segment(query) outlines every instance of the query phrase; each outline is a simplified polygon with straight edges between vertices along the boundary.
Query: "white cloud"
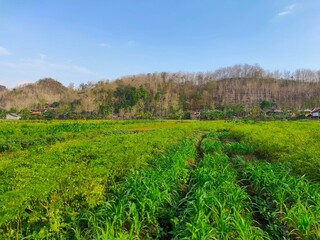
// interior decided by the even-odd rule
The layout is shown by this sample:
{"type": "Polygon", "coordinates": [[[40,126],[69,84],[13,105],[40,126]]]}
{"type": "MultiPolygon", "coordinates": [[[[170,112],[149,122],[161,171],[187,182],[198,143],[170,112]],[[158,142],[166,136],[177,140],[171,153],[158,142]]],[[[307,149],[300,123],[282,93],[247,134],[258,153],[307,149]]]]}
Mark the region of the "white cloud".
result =
{"type": "Polygon", "coordinates": [[[11,55],[11,52],[7,49],[1,46],[0,47],[0,55],[11,55]]]}
{"type": "Polygon", "coordinates": [[[99,43],[98,45],[99,47],[110,48],[112,47],[110,44],[106,43],[99,43]]]}
{"type": "Polygon", "coordinates": [[[295,12],[296,4],[292,4],[294,5],[290,5],[286,7],[280,12],[276,15],[280,17],[283,16],[284,16],[292,14],[295,12]]]}

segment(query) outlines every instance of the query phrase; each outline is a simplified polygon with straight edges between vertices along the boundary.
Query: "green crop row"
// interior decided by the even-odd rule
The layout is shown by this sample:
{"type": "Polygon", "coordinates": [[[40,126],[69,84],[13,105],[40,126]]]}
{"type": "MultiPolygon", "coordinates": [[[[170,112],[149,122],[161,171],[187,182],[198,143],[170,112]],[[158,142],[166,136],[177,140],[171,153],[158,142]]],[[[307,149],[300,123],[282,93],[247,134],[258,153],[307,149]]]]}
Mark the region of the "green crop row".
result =
{"type": "MultiPolygon", "coordinates": [[[[261,199],[268,203],[272,203],[273,212],[269,216],[269,217],[278,219],[289,232],[290,236],[306,239],[319,239],[320,235],[320,191],[319,184],[312,184],[303,177],[299,177],[292,175],[288,169],[277,164],[272,164],[265,161],[246,163],[243,174],[246,179],[252,183],[252,188],[261,199]]],[[[262,212],[264,215],[268,213],[262,212]]]]}
{"type": "Polygon", "coordinates": [[[320,133],[319,129],[320,123],[318,122],[259,122],[261,123],[249,124],[236,124],[229,129],[233,136],[251,145],[259,155],[269,160],[283,163],[287,165],[300,175],[305,175],[310,179],[316,181],[320,181],[320,149],[319,145],[320,133]]]}
{"type": "Polygon", "coordinates": [[[182,210],[177,221],[174,232],[175,234],[175,239],[263,239],[268,236],[260,229],[254,226],[254,222],[251,217],[250,208],[250,199],[244,190],[237,184],[237,173],[229,162],[229,157],[222,152],[222,144],[217,138],[218,134],[210,134],[202,140],[201,149],[205,152],[204,156],[196,166],[195,170],[191,173],[190,188],[185,198],[181,200],[182,210]]]}
{"type": "Polygon", "coordinates": [[[277,239],[290,238],[319,239],[319,188],[320,172],[319,123],[315,122],[241,122],[157,121],[67,121],[33,122],[29,121],[13,122],[0,121],[0,193],[0,239],[184,239],[257,239],[266,238],[277,239]],[[270,163],[256,159],[266,158],[270,163]],[[190,139],[202,135],[196,141],[190,139]]]}
{"type": "Polygon", "coordinates": [[[89,131],[97,131],[95,132],[104,131],[107,129],[112,130],[118,129],[122,130],[126,129],[135,128],[139,126],[143,127],[151,124],[158,126],[163,122],[157,121],[152,122],[144,121],[139,122],[135,121],[70,121],[45,121],[41,122],[25,121],[18,122],[12,121],[0,121],[0,141],[23,138],[39,138],[44,137],[48,135],[59,135],[62,133],[73,133],[77,134],[89,131]]]}
{"type": "Polygon", "coordinates": [[[255,204],[254,208],[265,219],[266,223],[265,229],[273,239],[291,238],[308,239],[318,239],[320,236],[320,190],[319,184],[312,183],[303,176],[299,176],[290,169],[290,165],[285,166],[278,163],[270,163],[266,161],[253,158],[250,161],[243,159],[254,152],[251,145],[239,142],[230,142],[223,147],[229,154],[235,156],[233,160],[240,175],[252,196],[252,200],[255,204]]]}
{"type": "Polygon", "coordinates": [[[84,212],[76,223],[75,232],[75,239],[157,239],[168,236],[171,224],[180,195],[181,188],[185,185],[188,175],[188,165],[186,165],[187,160],[194,159],[195,152],[192,139],[183,142],[177,147],[172,149],[166,154],[160,157],[153,162],[152,166],[144,171],[135,172],[127,176],[122,183],[112,189],[112,191],[103,204],[97,208],[90,210],[84,212]]]}
{"type": "Polygon", "coordinates": [[[127,174],[147,167],[153,164],[153,159],[162,154],[169,148],[175,145],[182,139],[190,134],[185,130],[160,128],[156,130],[139,131],[143,125],[136,125],[137,131],[126,132],[111,134],[103,134],[107,132],[113,132],[113,128],[107,128],[76,134],[70,138],[49,147],[42,146],[2,156],[0,166],[0,238],[7,239],[16,237],[20,238],[28,236],[39,239],[45,236],[59,239],[70,234],[70,226],[80,213],[85,209],[93,208],[103,202],[107,193],[127,174]]]}
{"type": "Polygon", "coordinates": [[[36,138],[28,139],[10,139],[0,143],[0,153],[7,152],[13,152],[19,150],[23,150],[28,149],[32,147],[46,145],[50,145],[54,144],[58,141],[60,142],[65,140],[65,138],[60,136],[50,135],[52,136],[48,135],[47,136],[43,138],[39,138],[35,139],[36,138]]]}

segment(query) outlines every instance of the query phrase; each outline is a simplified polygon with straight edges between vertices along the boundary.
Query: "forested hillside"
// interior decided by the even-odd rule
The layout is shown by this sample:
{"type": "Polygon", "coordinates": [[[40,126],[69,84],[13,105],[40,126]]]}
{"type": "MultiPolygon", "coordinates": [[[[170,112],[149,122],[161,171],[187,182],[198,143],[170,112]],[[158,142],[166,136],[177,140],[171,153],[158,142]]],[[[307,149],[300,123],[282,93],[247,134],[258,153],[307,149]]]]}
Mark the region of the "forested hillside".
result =
{"type": "Polygon", "coordinates": [[[301,110],[307,108],[320,107],[320,71],[305,70],[297,70],[293,72],[267,71],[258,66],[246,65],[236,65],[232,67],[222,68],[212,72],[186,73],[182,72],[172,73],[165,72],[159,73],[152,73],[123,77],[114,81],[102,80],[96,83],[90,82],[81,84],[77,89],[72,86],[66,87],[57,81],[49,78],[40,80],[34,84],[29,84],[10,90],[3,89],[0,93],[0,108],[10,111],[26,111],[34,109],[46,109],[47,115],[50,114],[54,117],[63,115],[69,118],[107,118],[111,116],[117,116],[123,118],[129,118],[168,117],[175,118],[183,116],[188,111],[198,111],[206,109],[217,109],[223,111],[230,108],[234,111],[240,111],[239,116],[244,112],[251,112],[260,107],[263,101],[267,102],[267,108],[287,110],[301,110]]]}

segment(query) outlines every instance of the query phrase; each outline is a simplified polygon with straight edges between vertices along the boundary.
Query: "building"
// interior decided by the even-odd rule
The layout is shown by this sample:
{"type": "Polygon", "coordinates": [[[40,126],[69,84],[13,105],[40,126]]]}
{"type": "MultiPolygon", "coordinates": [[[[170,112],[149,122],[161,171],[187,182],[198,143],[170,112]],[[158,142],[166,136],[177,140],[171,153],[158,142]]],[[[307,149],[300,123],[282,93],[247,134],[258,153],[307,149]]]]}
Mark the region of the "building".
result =
{"type": "Polygon", "coordinates": [[[195,120],[199,120],[200,118],[200,112],[191,112],[190,115],[190,119],[195,120]]]}
{"type": "Polygon", "coordinates": [[[304,112],[304,116],[307,117],[311,117],[312,116],[311,112],[313,111],[309,109],[305,109],[304,112]]]}
{"type": "Polygon", "coordinates": [[[6,115],[6,119],[9,120],[20,120],[21,119],[21,115],[19,114],[14,113],[10,113],[6,115]]]}
{"type": "Polygon", "coordinates": [[[31,111],[31,115],[42,115],[42,112],[41,111],[33,110],[31,111]]]}
{"type": "Polygon", "coordinates": [[[270,115],[281,116],[284,114],[284,111],[279,109],[270,109],[272,110],[268,110],[266,113],[266,115],[270,115]]]}
{"type": "Polygon", "coordinates": [[[311,115],[312,119],[320,119],[320,108],[316,108],[311,111],[311,115]]]}

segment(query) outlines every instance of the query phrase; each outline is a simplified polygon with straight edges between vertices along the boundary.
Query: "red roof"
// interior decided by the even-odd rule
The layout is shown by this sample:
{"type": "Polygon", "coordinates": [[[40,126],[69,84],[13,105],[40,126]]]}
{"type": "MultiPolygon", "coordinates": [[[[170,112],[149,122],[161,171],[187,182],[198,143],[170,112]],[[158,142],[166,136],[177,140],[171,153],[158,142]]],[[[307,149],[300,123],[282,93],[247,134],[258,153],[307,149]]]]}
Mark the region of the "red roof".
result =
{"type": "Polygon", "coordinates": [[[35,112],[30,113],[33,115],[41,115],[41,112],[33,111],[35,112]]]}

